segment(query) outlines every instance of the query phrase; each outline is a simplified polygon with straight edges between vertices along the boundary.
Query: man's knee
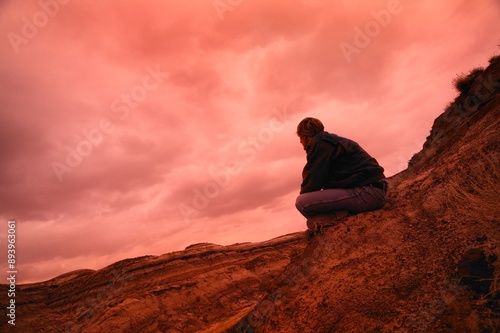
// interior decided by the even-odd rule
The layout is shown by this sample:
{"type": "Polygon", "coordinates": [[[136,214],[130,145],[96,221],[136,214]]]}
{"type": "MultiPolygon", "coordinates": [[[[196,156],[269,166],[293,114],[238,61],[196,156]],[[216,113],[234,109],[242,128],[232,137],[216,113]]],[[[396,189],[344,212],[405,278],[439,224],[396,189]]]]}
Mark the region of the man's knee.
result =
{"type": "Polygon", "coordinates": [[[296,199],[295,206],[299,211],[302,211],[303,207],[301,198],[302,196],[303,195],[299,195],[296,199]]]}

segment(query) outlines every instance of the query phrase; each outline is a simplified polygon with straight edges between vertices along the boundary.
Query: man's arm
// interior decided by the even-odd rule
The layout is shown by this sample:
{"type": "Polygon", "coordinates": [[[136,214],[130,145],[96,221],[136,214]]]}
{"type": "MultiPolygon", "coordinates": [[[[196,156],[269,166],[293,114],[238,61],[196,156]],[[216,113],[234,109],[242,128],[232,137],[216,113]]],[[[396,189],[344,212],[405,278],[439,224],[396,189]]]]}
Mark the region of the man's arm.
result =
{"type": "Polygon", "coordinates": [[[306,147],[307,158],[307,162],[303,170],[302,175],[303,180],[301,186],[300,194],[310,192],[321,190],[325,185],[324,183],[329,170],[330,159],[332,155],[332,144],[322,141],[313,141],[306,147]]]}

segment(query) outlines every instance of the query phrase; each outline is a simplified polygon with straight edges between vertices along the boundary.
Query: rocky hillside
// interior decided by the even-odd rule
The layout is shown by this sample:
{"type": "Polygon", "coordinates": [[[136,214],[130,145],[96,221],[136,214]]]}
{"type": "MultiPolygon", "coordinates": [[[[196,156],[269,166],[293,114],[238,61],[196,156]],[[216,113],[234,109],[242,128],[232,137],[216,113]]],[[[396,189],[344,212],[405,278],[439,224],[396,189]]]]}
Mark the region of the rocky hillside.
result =
{"type": "MultiPolygon", "coordinates": [[[[265,295],[265,291],[289,263],[294,253],[302,251],[307,243],[303,234],[283,236],[269,241],[256,244],[248,243],[223,246],[206,243],[191,245],[183,251],[158,256],[148,256],[124,260],[97,271],[87,270],[75,271],[45,282],[18,286],[16,297],[16,326],[14,332],[103,332],[196,332],[205,330],[220,323],[230,321],[232,316],[238,316],[241,311],[248,311],[265,295]]],[[[0,332],[8,332],[7,321],[1,320],[0,332]]],[[[1,294],[7,294],[6,289],[3,285],[1,294]]],[[[2,318],[6,318],[4,306],[2,318]]]]}
{"type": "Polygon", "coordinates": [[[470,77],[470,87],[459,96],[436,121],[422,151],[413,157],[407,170],[391,178],[391,189],[387,205],[381,210],[349,217],[312,241],[299,258],[293,259],[260,302],[233,328],[225,332],[490,332],[500,332],[500,266],[497,259],[500,254],[500,196],[497,190],[500,184],[500,57],[495,57],[487,69],[470,77]]]}
{"type": "MultiPolygon", "coordinates": [[[[5,319],[0,321],[0,332],[301,332],[496,332],[500,326],[500,260],[500,207],[497,189],[500,184],[500,60],[497,56],[484,71],[474,73],[467,87],[436,121],[422,151],[413,157],[408,169],[390,179],[391,188],[388,203],[382,210],[351,216],[310,240],[302,233],[287,235],[265,242],[230,245],[197,244],[180,251],[157,257],[149,256],[121,261],[97,271],[85,270],[68,273],[46,282],[19,286],[16,295],[16,328],[10,327],[5,319]]],[[[0,317],[6,318],[6,307],[2,306],[0,317]]],[[[0,294],[7,294],[7,286],[2,284],[0,294]]]]}

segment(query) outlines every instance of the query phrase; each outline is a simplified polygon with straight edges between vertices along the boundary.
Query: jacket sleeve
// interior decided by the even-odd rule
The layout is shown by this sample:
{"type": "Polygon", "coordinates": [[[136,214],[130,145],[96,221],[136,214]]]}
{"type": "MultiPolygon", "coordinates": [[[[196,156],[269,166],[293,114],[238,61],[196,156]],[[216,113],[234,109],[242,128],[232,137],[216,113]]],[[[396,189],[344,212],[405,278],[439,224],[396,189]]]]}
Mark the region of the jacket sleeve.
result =
{"type": "Polygon", "coordinates": [[[313,141],[306,147],[307,158],[307,162],[303,170],[302,175],[303,180],[301,186],[300,194],[309,192],[318,191],[324,187],[324,183],[329,171],[330,159],[332,155],[332,144],[322,141],[313,141]]]}

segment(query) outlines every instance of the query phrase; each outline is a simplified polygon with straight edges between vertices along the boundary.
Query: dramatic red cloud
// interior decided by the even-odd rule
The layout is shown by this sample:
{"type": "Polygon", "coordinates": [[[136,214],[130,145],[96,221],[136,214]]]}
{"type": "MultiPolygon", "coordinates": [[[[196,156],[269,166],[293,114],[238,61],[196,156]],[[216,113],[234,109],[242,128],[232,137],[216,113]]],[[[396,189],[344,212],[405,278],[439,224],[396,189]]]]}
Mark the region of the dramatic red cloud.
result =
{"type": "Polygon", "coordinates": [[[177,1],[119,1],[87,2],[63,0],[42,0],[35,2],[3,1],[0,5],[1,52],[0,57],[0,155],[2,160],[0,197],[2,258],[6,257],[7,220],[17,220],[18,278],[23,282],[44,280],[74,269],[98,268],[127,257],[176,251],[196,242],[230,243],[262,240],[305,229],[305,220],[294,208],[305,155],[295,133],[296,124],[305,116],[319,117],[328,131],[356,140],[384,166],[388,177],[404,169],[412,155],[420,150],[434,120],[456,95],[451,82],[456,75],[482,65],[498,50],[498,0],[440,1],[383,0],[355,2],[318,0],[288,1],[241,0],[177,1]]]}

